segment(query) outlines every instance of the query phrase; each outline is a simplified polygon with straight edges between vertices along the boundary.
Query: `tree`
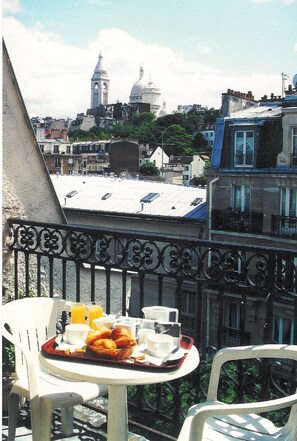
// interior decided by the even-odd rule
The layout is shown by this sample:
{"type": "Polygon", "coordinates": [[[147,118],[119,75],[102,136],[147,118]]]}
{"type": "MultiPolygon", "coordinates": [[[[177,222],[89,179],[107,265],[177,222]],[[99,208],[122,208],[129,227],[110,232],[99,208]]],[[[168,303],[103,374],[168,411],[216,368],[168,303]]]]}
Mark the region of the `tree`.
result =
{"type": "Polygon", "coordinates": [[[199,150],[203,150],[207,146],[207,142],[204,137],[202,133],[200,132],[196,132],[198,133],[194,136],[193,145],[193,146],[199,149],[199,150]]]}
{"type": "Polygon", "coordinates": [[[183,155],[186,151],[188,155],[192,153],[191,147],[194,138],[181,126],[177,124],[169,126],[163,134],[164,150],[168,156],[173,155],[183,155]]]}
{"type": "Polygon", "coordinates": [[[131,119],[131,124],[134,125],[140,125],[146,123],[152,123],[156,118],[154,114],[150,112],[143,112],[145,113],[134,114],[131,119]]]}
{"type": "Polygon", "coordinates": [[[160,174],[160,170],[156,167],[154,163],[150,162],[147,162],[140,166],[140,173],[145,176],[159,176],[160,174]]]}

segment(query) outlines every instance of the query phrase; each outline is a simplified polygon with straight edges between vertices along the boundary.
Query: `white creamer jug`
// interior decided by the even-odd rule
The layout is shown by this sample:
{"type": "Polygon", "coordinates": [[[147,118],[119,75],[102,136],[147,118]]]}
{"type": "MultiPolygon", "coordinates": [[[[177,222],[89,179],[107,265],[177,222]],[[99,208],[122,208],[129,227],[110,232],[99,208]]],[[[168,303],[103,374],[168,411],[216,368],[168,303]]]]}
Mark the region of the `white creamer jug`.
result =
{"type": "Polygon", "coordinates": [[[150,307],[146,307],[142,308],[142,312],[144,313],[145,319],[149,319],[158,321],[163,322],[178,322],[178,311],[176,308],[172,308],[163,306],[148,306],[150,307]]]}

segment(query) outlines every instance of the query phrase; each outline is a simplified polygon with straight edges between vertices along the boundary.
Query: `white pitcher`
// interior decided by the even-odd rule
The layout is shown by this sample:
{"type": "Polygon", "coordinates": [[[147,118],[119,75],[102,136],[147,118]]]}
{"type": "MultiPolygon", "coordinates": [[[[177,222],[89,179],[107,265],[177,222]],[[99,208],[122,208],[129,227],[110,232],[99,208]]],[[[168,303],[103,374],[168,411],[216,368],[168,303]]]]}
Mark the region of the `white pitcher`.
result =
{"type": "Polygon", "coordinates": [[[142,312],[144,313],[145,319],[149,319],[154,320],[161,322],[178,322],[178,310],[179,309],[162,306],[148,306],[150,307],[146,307],[142,308],[142,312]]]}

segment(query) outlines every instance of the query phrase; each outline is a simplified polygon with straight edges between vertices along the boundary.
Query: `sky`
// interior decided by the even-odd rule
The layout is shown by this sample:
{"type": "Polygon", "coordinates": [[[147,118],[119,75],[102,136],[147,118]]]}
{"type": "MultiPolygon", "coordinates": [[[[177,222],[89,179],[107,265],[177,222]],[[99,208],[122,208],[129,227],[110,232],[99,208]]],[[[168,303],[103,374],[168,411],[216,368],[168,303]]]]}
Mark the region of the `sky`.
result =
{"type": "Polygon", "coordinates": [[[2,0],[2,32],[27,109],[29,116],[64,118],[72,118],[90,108],[91,92],[91,80],[100,51],[103,57],[103,66],[107,70],[110,80],[109,103],[128,102],[132,86],[138,79],[141,64],[144,69],[145,78],[152,81],[160,88],[168,113],[176,110],[178,105],[200,104],[208,108],[221,106],[221,96],[228,88],[245,93],[252,91],[256,99],[269,94],[282,95],[282,73],[286,74],[285,86],[292,84],[292,79],[297,72],[297,0],[2,0]]]}

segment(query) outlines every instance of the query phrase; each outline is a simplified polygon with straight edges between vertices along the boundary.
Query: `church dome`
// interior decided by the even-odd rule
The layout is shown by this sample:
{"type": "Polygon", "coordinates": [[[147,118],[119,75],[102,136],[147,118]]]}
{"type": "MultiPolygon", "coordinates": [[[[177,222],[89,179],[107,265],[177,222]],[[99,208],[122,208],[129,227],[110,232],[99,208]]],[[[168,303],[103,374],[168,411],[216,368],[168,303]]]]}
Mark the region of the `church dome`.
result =
{"type": "Polygon", "coordinates": [[[130,96],[129,101],[130,99],[130,103],[141,102],[142,100],[142,96],[145,89],[144,71],[143,67],[141,65],[140,70],[140,76],[138,80],[133,86],[131,90],[130,96]]]}
{"type": "Polygon", "coordinates": [[[159,112],[161,107],[160,102],[161,93],[159,87],[155,85],[152,81],[146,82],[144,78],[144,70],[141,65],[140,72],[140,76],[137,82],[132,87],[129,99],[129,103],[134,105],[142,103],[150,105],[150,111],[157,115],[159,112]]]}
{"type": "Polygon", "coordinates": [[[166,103],[167,102],[163,101],[163,106],[161,110],[160,109],[159,117],[163,117],[167,115],[168,113],[166,107],[166,103]]]}

